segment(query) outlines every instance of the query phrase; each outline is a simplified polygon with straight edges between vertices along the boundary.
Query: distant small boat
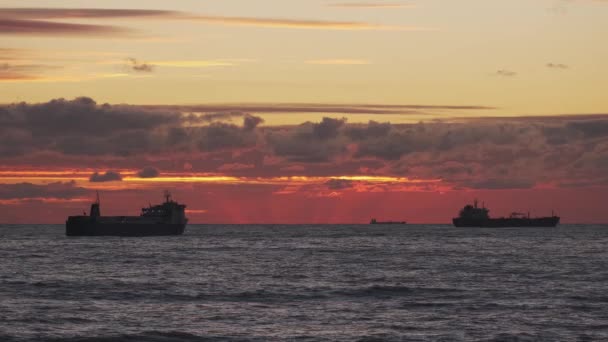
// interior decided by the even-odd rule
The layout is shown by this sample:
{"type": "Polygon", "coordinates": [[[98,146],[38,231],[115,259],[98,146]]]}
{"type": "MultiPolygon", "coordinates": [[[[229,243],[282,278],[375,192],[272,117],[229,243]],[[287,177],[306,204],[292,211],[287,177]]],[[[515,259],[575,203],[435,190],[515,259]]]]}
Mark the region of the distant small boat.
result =
{"type": "Polygon", "coordinates": [[[378,221],[374,218],[375,219],[371,219],[370,224],[390,225],[404,225],[408,223],[405,221],[378,221]]]}

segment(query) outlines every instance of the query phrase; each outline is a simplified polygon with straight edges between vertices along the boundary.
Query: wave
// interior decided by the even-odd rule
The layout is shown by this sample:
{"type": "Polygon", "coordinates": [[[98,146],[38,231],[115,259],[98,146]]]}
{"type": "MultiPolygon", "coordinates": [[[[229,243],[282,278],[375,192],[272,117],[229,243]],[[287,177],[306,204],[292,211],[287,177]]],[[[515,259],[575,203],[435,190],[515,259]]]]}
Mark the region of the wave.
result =
{"type": "Polygon", "coordinates": [[[413,296],[436,295],[444,295],[441,297],[452,297],[461,298],[463,295],[463,290],[452,288],[414,287],[395,285],[390,286],[388,285],[373,285],[364,287],[338,290],[333,292],[334,294],[343,296],[354,297],[392,297],[413,296]]]}
{"type": "MultiPolygon", "coordinates": [[[[200,336],[185,332],[175,331],[162,332],[160,331],[149,331],[140,333],[93,336],[51,337],[44,337],[43,341],[54,342],[133,342],[137,341],[156,342],[164,342],[217,341],[255,341],[255,339],[248,338],[246,339],[241,339],[230,336],[200,336]]],[[[40,338],[21,338],[10,336],[4,336],[0,335],[0,340],[10,342],[40,341],[40,338]]]]}

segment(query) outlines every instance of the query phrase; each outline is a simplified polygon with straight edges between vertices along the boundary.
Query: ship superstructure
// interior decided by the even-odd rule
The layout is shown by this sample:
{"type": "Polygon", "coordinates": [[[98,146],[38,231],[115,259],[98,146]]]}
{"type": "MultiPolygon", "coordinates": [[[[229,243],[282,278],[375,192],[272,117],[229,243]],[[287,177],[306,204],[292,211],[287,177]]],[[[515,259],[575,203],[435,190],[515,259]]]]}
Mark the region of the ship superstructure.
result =
{"type": "Polygon", "coordinates": [[[140,216],[101,216],[99,194],[96,200],[91,206],[89,215],[75,216],[70,216],[66,222],[66,235],[71,236],[150,236],[179,235],[183,234],[188,221],[185,215],[185,211],[186,205],[180,204],[172,200],[169,192],[165,190],[165,202],[161,204],[142,208],[140,216]]]}
{"type": "Polygon", "coordinates": [[[460,212],[458,217],[453,219],[454,226],[459,227],[555,227],[559,222],[561,218],[554,214],[548,217],[530,217],[529,212],[526,216],[526,214],[514,212],[508,217],[494,218],[490,218],[488,209],[482,203],[482,207],[478,207],[478,202],[476,199],[473,205],[466,205],[460,212]]]}

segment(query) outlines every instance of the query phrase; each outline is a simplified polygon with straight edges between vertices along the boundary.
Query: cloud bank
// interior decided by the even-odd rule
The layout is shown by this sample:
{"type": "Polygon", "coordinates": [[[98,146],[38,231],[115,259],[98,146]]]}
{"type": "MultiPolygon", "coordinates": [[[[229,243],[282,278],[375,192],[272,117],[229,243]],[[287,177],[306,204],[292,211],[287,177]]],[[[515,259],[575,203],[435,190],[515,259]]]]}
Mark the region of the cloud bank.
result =
{"type": "MultiPolygon", "coordinates": [[[[85,164],[100,169],[140,169],[139,177],[158,177],[158,169],[143,166],[152,165],[172,173],[188,170],[248,177],[319,176],[361,175],[403,177],[411,179],[441,179],[444,184],[457,188],[482,189],[516,189],[538,187],[608,186],[608,115],[505,118],[476,118],[403,124],[371,121],[366,124],[351,124],[341,117],[326,117],[319,122],[307,122],[293,126],[263,126],[261,118],[246,112],[203,112],[196,115],[178,110],[175,106],[159,107],[98,104],[89,97],[71,100],[60,99],[38,104],[19,103],[0,107],[0,158],[4,165],[25,165],[73,167],[85,164]],[[215,120],[237,117],[243,121],[239,125],[215,120]]],[[[121,180],[120,173],[93,174],[91,181],[121,180]]],[[[334,189],[348,185],[333,180],[326,186],[334,189]]]]}

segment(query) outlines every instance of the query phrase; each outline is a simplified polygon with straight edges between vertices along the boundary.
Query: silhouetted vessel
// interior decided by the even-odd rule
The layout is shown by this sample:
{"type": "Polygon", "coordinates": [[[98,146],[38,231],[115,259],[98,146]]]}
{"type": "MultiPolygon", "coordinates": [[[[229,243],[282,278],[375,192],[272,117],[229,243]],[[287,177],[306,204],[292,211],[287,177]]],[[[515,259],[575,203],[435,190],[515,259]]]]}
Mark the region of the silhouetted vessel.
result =
{"type": "Polygon", "coordinates": [[[374,217],[372,220],[371,218],[370,224],[378,224],[382,225],[393,224],[404,225],[408,223],[405,221],[377,221],[374,217]]]}
{"type": "Polygon", "coordinates": [[[178,235],[183,234],[188,220],[185,215],[185,211],[186,205],[180,204],[172,200],[169,192],[165,190],[165,202],[161,204],[142,208],[140,216],[101,216],[100,211],[100,206],[99,195],[97,195],[96,202],[91,205],[90,215],[74,216],[70,216],[66,222],[66,236],[155,236],[178,235]]]}
{"type": "Polygon", "coordinates": [[[560,222],[560,217],[553,215],[550,217],[540,217],[532,218],[528,215],[520,213],[512,213],[510,217],[494,218],[489,217],[489,210],[483,206],[479,209],[477,200],[475,200],[473,205],[466,205],[460,212],[459,217],[453,219],[454,226],[459,227],[488,227],[492,228],[501,227],[554,227],[560,222]]]}

